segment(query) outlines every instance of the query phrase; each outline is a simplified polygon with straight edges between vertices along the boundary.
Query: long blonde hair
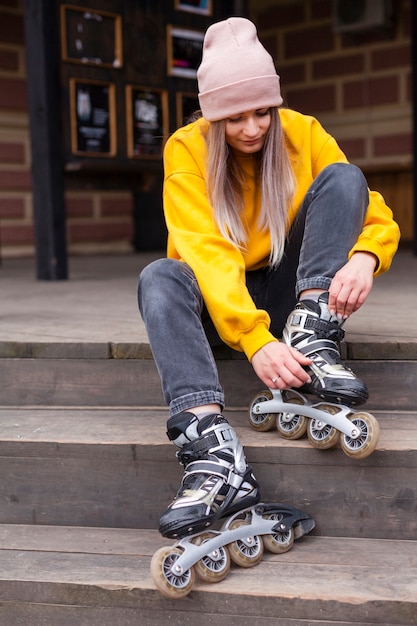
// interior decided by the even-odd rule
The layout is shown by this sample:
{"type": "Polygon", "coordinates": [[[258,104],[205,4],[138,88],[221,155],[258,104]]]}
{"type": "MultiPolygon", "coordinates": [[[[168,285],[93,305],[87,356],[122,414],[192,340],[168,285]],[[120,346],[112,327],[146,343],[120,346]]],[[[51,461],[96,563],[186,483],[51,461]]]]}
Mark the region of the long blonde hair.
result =
{"type": "MultiPolygon", "coordinates": [[[[271,246],[269,264],[276,267],[284,254],[288,209],[294,194],[294,178],[285,143],[285,139],[280,120],[278,111],[275,107],[270,109],[271,122],[262,151],[258,153],[258,181],[261,187],[261,209],[259,219],[259,226],[270,234],[271,246]]],[[[243,210],[243,202],[242,185],[244,181],[244,173],[225,140],[225,120],[210,123],[206,139],[208,148],[208,194],[214,210],[215,218],[222,235],[241,249],[245,248],[247,236],[241,217],[243,210]]]]}

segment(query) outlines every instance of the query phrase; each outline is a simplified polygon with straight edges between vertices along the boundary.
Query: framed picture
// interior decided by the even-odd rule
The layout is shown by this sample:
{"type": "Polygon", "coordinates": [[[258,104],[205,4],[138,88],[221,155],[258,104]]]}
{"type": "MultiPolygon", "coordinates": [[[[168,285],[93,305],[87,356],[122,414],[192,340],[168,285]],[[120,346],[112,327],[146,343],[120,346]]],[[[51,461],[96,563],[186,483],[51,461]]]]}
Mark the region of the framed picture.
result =
{"type": "Polygon", "coordinates": [[[161,158],[163,148],[168,132],[168,102],[166,90],[130,85],[126,85],[127,142],[128,156],[135,158],[161,158]]]}
{"type": "Polygon", "coordinates": [[[188,123],[191,116],[200,109],[199,101],[197,94],[193,93],[183,92],[177,92],[176,97],[176,101],[177,123],[178,127],[182,126],[188,123]]]}
{"type": "Polygon", "coordinates": [[[120,15],[99,10],[65,5],[61,5],[61,53],[63,61],[109,67],[121,67],[123,62],[122,55],[122,23],[120,15]]]}
{"type": "Polygon", "coordinates": [[[202,52],[202,47],[204,36],[203,32],[180,28],[169,25],[167,27],[168,75],[190,78],[196,78],[198,68],[201,62],[202,52]]]}
{"type": "Polygon", "coordinates": [[[185,11],[207,15],[212,15],[212,0],[175,0],[175,9],[185,11]]]}
{"type": "Polygon", "coordinates": [[[70,81],[70,107],[71,129],[71,149],[73,154],[79,155],[101,157],[110,157],[116,155],[115,87],[113,83],[73,78],[70,81]]]}

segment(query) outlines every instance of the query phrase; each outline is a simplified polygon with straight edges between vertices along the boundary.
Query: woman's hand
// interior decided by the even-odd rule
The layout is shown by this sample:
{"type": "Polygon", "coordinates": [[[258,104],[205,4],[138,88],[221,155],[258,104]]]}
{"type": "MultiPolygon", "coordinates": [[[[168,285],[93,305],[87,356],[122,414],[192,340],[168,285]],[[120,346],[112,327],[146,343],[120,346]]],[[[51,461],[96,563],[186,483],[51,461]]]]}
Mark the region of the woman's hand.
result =
{"type": "Polygon", "coordinates": [[[340,320],[347,319],[351,314],[359,309],[363,304],[371,291],[373,283],[373,276],[378,260],[373,254],[365,252],[355,252],[348,262],[336,273],[331,283],[329,291],[329,310],[332,314],[336,314],[340,320]]]}
{"type": "Polygon", "coordinates": [[[268,388],[282,389],[293,387],[299,387],[310,381],[310,375],[302,368],[312,363],[312,361],[297,350],[283,343],[276,341],[267,344],[257,351],[253,356],[251,362],[256,374],[268,388]]]}

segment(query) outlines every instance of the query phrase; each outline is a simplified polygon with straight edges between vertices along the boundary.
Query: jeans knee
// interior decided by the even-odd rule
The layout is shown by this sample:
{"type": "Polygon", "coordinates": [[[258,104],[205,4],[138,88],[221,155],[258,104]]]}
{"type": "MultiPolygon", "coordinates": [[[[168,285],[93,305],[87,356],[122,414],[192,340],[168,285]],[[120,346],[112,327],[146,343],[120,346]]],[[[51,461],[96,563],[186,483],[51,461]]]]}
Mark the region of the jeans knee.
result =
{"type": "Polygon", "coordinates": [[[138,280],[138,293],[139,297],[144,296],[148,297],[156,289],[160,291],[163,284],[165,285],[175,271],[176,266],[179,262],[172,259],[163,258],[152,262],[143,269],[140,274],[138,280]]]}
{"type": "Polygon", "coordinates": [[[171,303],[178,297],[186,299],[190,290],[194,291],[194,283],[197,282],[191,268],[184,263],[174,259],[162,258],[151,263],[142,270],[138,279],[138,302],[140,310],[157,308],[164,309],[171,306],[171,303]]]}
{"type": "Polygon", "coordinates": [[[336,185],[341,193],[346,193],[350,195],[356,192],[360,197],[367,198],[368,196],[368,187],[366,179],[361,169],[355,165],[348,163],[335,163],[326,167],[322,173],[332,176],[332,184],[336,185]]]}

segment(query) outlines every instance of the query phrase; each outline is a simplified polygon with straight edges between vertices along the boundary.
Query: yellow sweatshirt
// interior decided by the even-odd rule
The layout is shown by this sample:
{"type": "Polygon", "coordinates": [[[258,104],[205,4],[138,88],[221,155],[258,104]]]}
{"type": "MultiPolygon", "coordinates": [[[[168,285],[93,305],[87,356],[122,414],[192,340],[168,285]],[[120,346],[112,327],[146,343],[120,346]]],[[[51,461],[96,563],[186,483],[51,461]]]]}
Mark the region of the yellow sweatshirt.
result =
{"type": "MultiPolygon", "coordinates": [[[[269,332],[270,318],[266,311],[257,309],[246,287],[244,272],[266,266],[270,251],[269,234],[259,229],[257,222],[259,212],[260,196],[255,183],[255,175],[251,158],[242,161],[246,177],[244,189],[244,211],[249,233],[246,250],[242,252],[222,236],[215,222],[213,210],[208,199],[206,187],[206,145],[204,137],[209,123],[202,118],[174,132],[167,142],[164,151],[164,211],[169,235],[167,256],[184,261],[193,269],[209,313],[222,340],[235,350],[243,351],[250,360],[255,352],[267,343],[277,339],[269,332]]],[[[348,162],[334,139],[327,133],[315,118],[287,109],[280,109],[280,117],[285,134],[296,182],[296,192],[289,212],[292,223],[311,183],[327,165],[337,162],[348,162]]],[[[380,260],[375,275],[387,270],[396,251],[399,239],[399,229],[381,195],[372,191],[363,230],[350,254],[359,251],[371,252],[380,260]]]]}

